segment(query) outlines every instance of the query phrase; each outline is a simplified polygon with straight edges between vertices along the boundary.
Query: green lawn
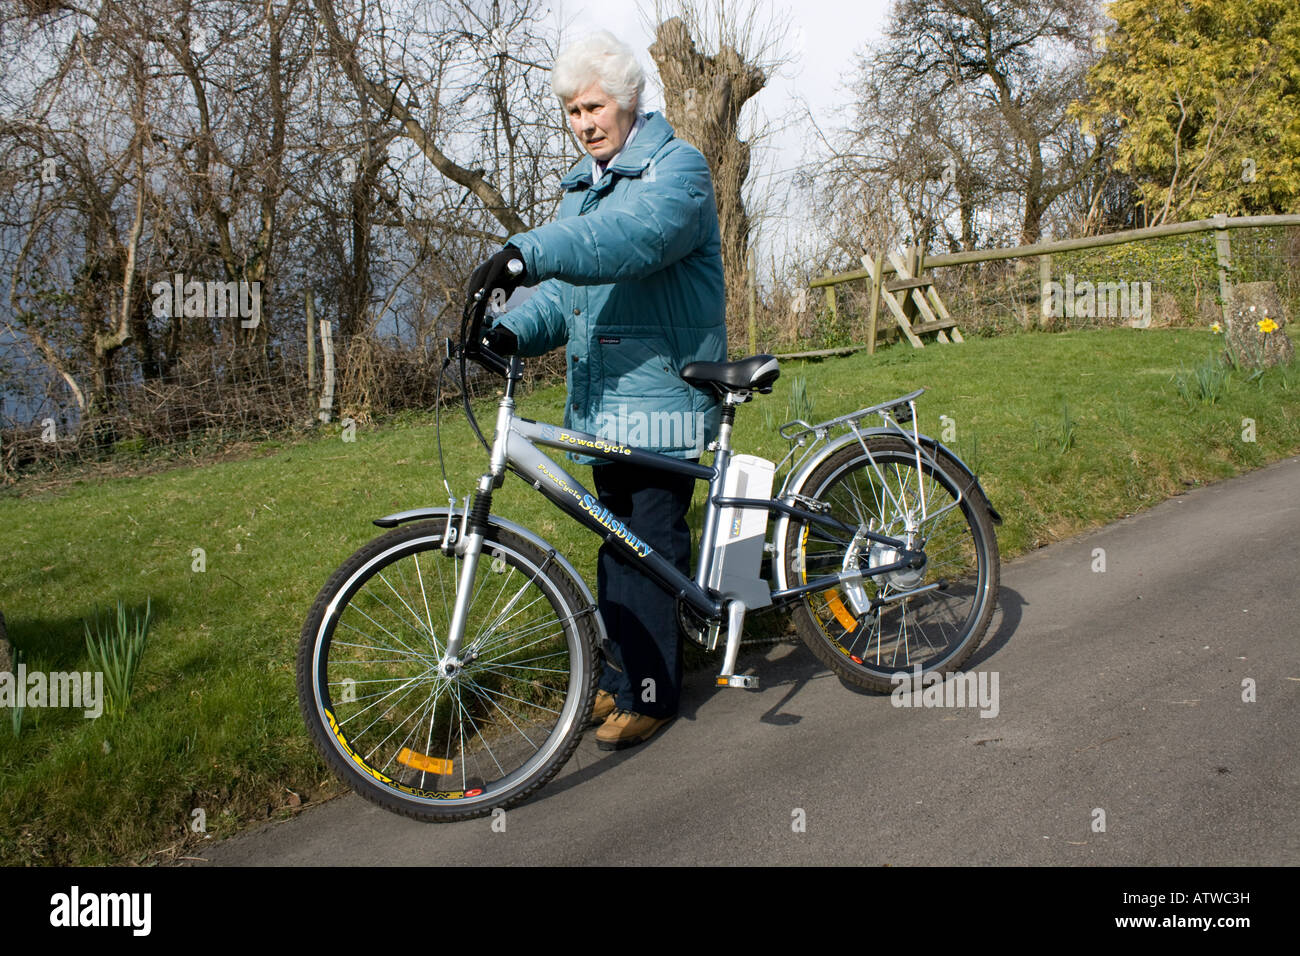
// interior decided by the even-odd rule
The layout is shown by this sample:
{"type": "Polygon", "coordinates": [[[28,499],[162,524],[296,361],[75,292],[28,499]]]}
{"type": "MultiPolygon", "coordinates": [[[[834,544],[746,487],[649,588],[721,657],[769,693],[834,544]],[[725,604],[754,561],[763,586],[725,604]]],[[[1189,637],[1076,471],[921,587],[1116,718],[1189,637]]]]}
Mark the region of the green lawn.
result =
{"type": "MultiPolygon", "coordinates": [[[[293,664],[299,629],[318,588],[346,556],[378,532],[369,519],[405,507],[445,504],[431,414],[358,431],[349,443],[338,431],[241,460],[138,477],[75,482],[35,495],[20,486],[0,496],[0,608],[30,670],[88,669],[82,621],[123,601],[134,611],[153,601],[153,630],[130,710],[123,718],[84,719],[79,711],[27,709],[21,735],[14,738],[7,709],[0,714],[0,863],[147,863],[202,848],[190,826],[201,809],[213,837],[339,790],[310,747],[296,705],[293,664]]],[[[743,451],[779,459],[785,444],[765,423],[784,420],[792,380],[804,375],[817,418],[828,418],[924,385],[919,425],[968,459],[1005,522],[998,535],[1004,559],[1146,507],[1196,484],[1219,480],[1300,451],[1300,376],[1278,368],[1253,381],[1235,372],[1217,403],[1188,405],[1170,379],[1221,344],[1206,331],[1114,331],[1025,334],[806,363],[786,362],[776,392],[741,410],[735,445],[743,451]]],[[[497,496],[496,510],[533,528],[564,551],[585,575],[593,572],[595,539],[511,480],[497,496]]],[[[444,447],[454,491],[466,494],[486,460],[456,409],[445,412],[444,447]]],[[[530,417],[559,421],[563,392],[554,386],[523,398],[520,411],[530,417]]]]}

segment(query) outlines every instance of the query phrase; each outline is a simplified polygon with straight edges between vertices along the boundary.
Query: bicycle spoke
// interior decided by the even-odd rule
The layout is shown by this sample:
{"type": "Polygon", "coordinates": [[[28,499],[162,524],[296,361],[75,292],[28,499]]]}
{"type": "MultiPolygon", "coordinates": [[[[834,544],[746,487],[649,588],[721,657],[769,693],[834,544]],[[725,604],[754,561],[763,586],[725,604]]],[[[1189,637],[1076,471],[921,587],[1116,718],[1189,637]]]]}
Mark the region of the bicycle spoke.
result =
{"type": "MultiPolygon", "coordinates": [[[[414,656],[421,653],[410,647],[399,638],[372,618],[355,603],[349,605],[349,609],[354,611],[364,617],[414,656]]],[[[358,597],[363,593],[383,606],[387,607],[387,605],[365,589],[358,593],[358,597]]],[[[364,636],[363,632],[346,622],[340,622],[349,627],[364,636]]],[[[390,609],[390,613],[397,614],[390,609]]]]}
{"type": "Polygon", "coordinates": [[[535,753],[539,748],[514,721],[506,710],[499,705],[496,701],[478,692],[476,685],[472,684],[467,685],[469,689],[477,695],[485,702],[496,708],[515,730],[529,745],[535,753]]]}
{"type": "MultiPolygon", "coordinates": [[[[481,733],[469,710],[465,708],[460,693],[460,685],[458,681],[457,686],[457,702],[464,716],[465,720],[469,722],[474,734],[482,744],[503,778],[508,772],[503,768],[493,752],[490,745],[481,733]]],[[[463,730],[464,726],[463,721],[460,725],[462,729],[461,748],[463,762],[464,760],[464,743],[463,730]]],[[[464,775],[464,767],[462,767],[462,787],[467,789],[467,779],[464,775]]]]}
{"type": "MultiPolygon", "coordinates": [[[[395,589],[382,572],[378,576],[400,601],[417,625],[422,625],[419,615],[407,602],[403,596],[395,589]]],[[[436,637],[431,626],[430,627],[427,635],[431,642],[435,641],[436,637]]],[[[375,600],[387,607],[385,603],[376,596],[375,600]]],[[[390,612],[397,614],[390,607],[390,612]]]]}

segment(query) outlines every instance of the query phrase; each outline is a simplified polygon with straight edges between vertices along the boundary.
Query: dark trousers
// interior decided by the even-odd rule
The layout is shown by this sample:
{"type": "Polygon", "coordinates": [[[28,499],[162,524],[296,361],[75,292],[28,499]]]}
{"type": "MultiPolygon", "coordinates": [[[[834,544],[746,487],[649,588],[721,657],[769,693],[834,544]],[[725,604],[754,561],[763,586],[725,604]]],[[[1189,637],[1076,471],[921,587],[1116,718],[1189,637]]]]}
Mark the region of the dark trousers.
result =
{"type": "MultiPolygon", "coordinates": [[[[658,718],[677,714],[682,680],[682,640],[673,596],[630,564],[633,560],[602,544],[598,557],[598,606],[611,642],[598,687],[615,695],[615,707],[658,718]]],[[[593,466],[593,480],[600,502],[642,539],[686,575],[690,574],[690,531],[686,521],[695,483],[689,476],[680,476],[612,462],[593,466]]]]}

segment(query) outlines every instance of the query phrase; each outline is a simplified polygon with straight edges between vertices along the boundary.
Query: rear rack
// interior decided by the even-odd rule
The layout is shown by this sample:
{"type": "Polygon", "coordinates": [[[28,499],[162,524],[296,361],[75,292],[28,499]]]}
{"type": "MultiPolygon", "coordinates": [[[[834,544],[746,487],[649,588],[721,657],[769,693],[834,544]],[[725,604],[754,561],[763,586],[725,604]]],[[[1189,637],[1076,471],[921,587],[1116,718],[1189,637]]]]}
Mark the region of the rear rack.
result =
{"type": "Polygon", "coordinates": [[[834,430],[842,428],[860,436],[859,421],[873,415],[879,415],[886,427],[891,427],[915,446],[919,437],[916,432],[914,401],[926,391],[922,388],[902,396],[815,424],[799,419],[783,424],[778,431],[790,444],[790,449],[778,464],[776,470],[779,475],[788,466],[787,478],[797,470],[819,444],[826,440],[834,430]],[[900,426],[910,422],[914,425],[911,434],[900,426]],[[797,454],[798,459],[790,464],[797,454]]]}
{"type": "Polygon", "coordinates": [[[888,422],[892,419],[896,425],[912,421],[914,414],[912,403],[926,390],[922,388],[906,395],[835,418],[814,425],[800,419],[789,422],[782,426],[779,431],[783,438],[800,445],[805,443],[807,435],[814,434],[818,440],[825,438],[832,429],[841,426],[850,427],[857,424],[860,419],[878,413],[888,422]],[[906,406],[907,416],[888,414],[900,406],[906,406]]]}

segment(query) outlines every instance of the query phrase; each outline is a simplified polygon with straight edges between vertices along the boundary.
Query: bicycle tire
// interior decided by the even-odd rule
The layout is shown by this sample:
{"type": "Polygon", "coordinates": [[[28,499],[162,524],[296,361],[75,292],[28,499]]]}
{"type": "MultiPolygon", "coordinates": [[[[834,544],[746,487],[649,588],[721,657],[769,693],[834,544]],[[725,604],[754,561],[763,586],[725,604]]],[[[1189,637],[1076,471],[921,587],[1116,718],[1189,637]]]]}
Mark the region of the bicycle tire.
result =
{"type": "MultiPolygon", "coordinates": [[[[840,585],[802,597],[793,615],[800,638],[822,662],[851,684],[875,691],[891,691],[903,681],[897,676],[953,672],[976,650],[987,629],[996,603],[1000,571],[997,546],[988,503],[979,487],[950,457],[937,448],[930,452],[934,465],[923,462],[918,476],[916,450],[906,441],[884,435],[866,439],[875,467],[859,442],[844,446],[814,469],[797,492],[828,505],[830,515],[852,528],[864,523],[870,531],[905,540],[908,514],[928,558],[924,568],[862,578],[859,592],[840,585]],[[943,588],[870,609],[872,600],[938,583],[943,588]],[[939,514],[961,496],[959,505],[939,514]],[[923,498],[927,519],[920,518],[923,498]]],[[[811,522],[790,522],[784,538],[783,558],[787,583],[801,584],[824,573],[884,566],[895,561],[891,550],[868,541],[855,548],[848,537],[811,522]]]]}
{"type": "Polygon", "coordinates": [[[384,808],[421,820],[440,822],[480,817],[525,800],[558,772],[578,745],[595,699],[597,638],[592,613],[569,576],[543,549],[505,529],[491,525],[485,532],[461,654],[463,668],[451,679],[438,671],[463,560],[442,550],[444,523],[431,520],[399,527],[371,541],[346,560],[321,590],[303,627],[297,659],[299,705],[315,746],[332,770],[358,794],[384,808]]]}

